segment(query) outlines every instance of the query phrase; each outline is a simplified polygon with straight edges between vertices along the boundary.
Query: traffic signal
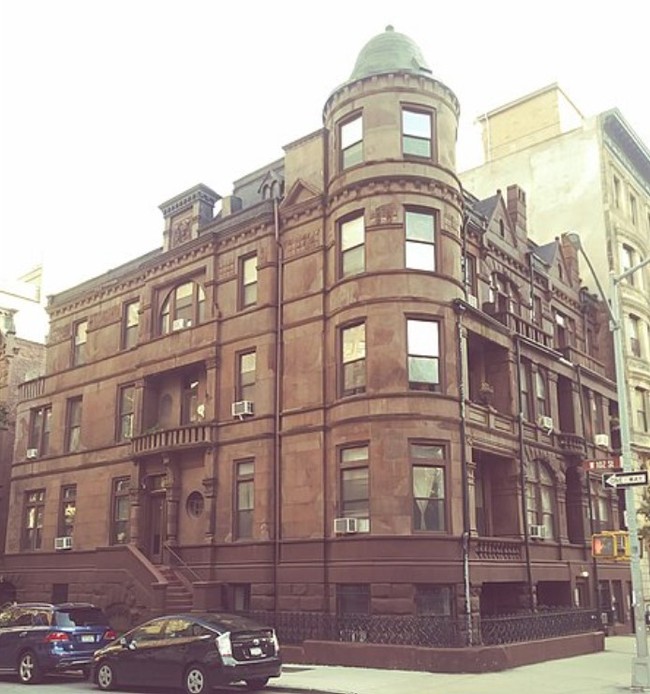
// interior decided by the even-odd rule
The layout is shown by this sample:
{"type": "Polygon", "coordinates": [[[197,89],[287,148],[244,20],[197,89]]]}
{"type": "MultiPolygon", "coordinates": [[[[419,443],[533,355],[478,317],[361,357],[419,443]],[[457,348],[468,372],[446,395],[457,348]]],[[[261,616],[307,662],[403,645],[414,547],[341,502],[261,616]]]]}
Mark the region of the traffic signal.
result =
{"type": "Polygon", "coordinates": [[[592,556],[595,558],[607,558],[612,559],[616,558],[616,541],[614,535],[611,533],[599,533],[592,535],[592,556]]]}
{"type": "Polygon", "coordinates": [[[629,532],[625,531],[609,531],[593,534],[592,537],[592,556],[598,559],[625,560],[630,560],[629,532]]]}

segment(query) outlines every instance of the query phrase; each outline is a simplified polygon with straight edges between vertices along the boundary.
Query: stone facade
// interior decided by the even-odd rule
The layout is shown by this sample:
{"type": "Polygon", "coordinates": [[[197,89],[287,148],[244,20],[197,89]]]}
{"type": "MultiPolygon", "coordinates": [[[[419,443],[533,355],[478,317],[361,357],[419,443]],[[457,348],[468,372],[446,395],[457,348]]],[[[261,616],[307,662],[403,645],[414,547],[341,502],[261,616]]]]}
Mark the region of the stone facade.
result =
{"type": "Polygon", "coordinates": [[[592,565],[589,540],[593,523],[619,523],[617,498],[588,481],[579,461],[610,453],[596,447],[588,432],[610,433],[610,415],[616,407],[607,330],[598,301],[580,287],[576,252],[562,239],[540,247],[528,238],[526,196],[516,185],[483,201],[464,191],[454,169],[459,105],[452,91],[433,78],[408,38],[389,30],[363,48],[353,78],[335,90],[325,103],[323,128],[288,145],[285,157],[236,182],[217,213],[208,214],[220,196],[202,184],[163,204],[164,248],[51,298],[46,376],[37,395],[23,399],[12,471],[11,500],[18,510],[9,520],[5,564],[22,598],[44,597],[43,572],[74,599],[89,594],[69,577],[74,568],[111,595],[109,608],[126,620],[166,609],[186,598],[193,607],[388,614],[495,615],[538,606],[595,606],[598,597],[619,603],[619,622],[626,622],[627,573],[620,565],[592,565]],[[52,407],[48,454],[28,458],[30,413],[52,407]],[[40,534],[26,525],[25,508],[40,508],[40,534]],[[55,537],[71,537],[72,549],[55,551],[55,537]],[[377,52],[376,41],[393,43],[395,51],[377,52]]]}

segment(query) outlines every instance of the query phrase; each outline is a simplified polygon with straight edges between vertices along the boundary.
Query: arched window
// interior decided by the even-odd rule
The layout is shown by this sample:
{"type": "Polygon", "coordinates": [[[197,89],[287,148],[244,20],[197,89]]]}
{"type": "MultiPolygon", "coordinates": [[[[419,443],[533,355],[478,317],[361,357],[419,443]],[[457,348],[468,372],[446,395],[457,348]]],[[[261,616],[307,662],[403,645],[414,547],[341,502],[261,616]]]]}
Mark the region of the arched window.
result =
{"type": "Polygon", "coordinates": [[[159,334],[163,334],[197,325],[203,322],[205,318],[205,294],[202,286],[197,282],[190,280],[173,288],[168,294],[161,305],[159,320],[159,334]]]}
{"type": "Polygon", "coordinates": [[[539,459],[527,462],[526,470],[527,523],[531,526],[543,526],[544,530],[543,535],[545,539],[552,539],[556,537],[555,521],[556,493],[554,477],[546,464],[539,459]]]}

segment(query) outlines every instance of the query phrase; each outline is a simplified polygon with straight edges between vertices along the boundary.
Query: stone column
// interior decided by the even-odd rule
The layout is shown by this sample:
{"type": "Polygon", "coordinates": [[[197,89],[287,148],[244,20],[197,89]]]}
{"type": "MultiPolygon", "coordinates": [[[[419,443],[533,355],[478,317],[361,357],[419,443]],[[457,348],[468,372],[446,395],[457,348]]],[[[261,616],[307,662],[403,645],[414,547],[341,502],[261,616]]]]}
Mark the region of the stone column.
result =
{"type": "MultiPolygon", "coordinates": [[[[207,544],[211,544],[215,541],[216,531],[216,508],[217,480],[213,477],[203,479],[204,494],[206,501],[206,509],[207,521],[205,533],[205,540],[207,544]]],[[[211,451],[205,455],[212,455],[211,451]]]]}
{"type": "Polygon", "coordinates": [[[164,485],[166,493],[165,499],[166,507],[166,524],[164,541],[172,545],[176,545],[178,541],[178,511],[180,492],[180,483],[177,472],[177,464],[173,462],[171,456],[166,455],[162,457],[165,471],[165,476],[164,485]]]}

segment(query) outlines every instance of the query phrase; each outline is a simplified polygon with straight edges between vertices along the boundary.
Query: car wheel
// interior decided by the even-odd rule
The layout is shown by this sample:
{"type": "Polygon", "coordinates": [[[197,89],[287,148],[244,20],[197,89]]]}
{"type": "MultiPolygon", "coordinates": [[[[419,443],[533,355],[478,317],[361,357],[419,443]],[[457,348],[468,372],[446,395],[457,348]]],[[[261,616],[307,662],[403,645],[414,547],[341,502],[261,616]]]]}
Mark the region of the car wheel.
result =
{"type": "Polygon", "coordinates": [[[108,662],[103,662],[97,667],[96,683],[99,689],[106,691],[114,689],[116,685],[116,680],[113,668],[108,662]]]}
{"type": "Polygon", "coordinates": [[[267,678],[262,678],[250,679],[245,681],[246,687],[247,689],[252,691],[262,689],[265,687],[269,680],[268,676],[267,678]]]}
{"type": "Polygon", "coordinates": [[[34,684],[40,682],[42,678],[42,671],[34,653],[31,651],[26,651],[21,656],[18,663],[18,674],[20,681],[24,684],[34,684]]]}
{"type": "Polygon", "coordinates": [[[201,665],[195,664],[186,669],[183,683],[185,694],[205,694],[209,689],[205,670],[201,665]]]}

